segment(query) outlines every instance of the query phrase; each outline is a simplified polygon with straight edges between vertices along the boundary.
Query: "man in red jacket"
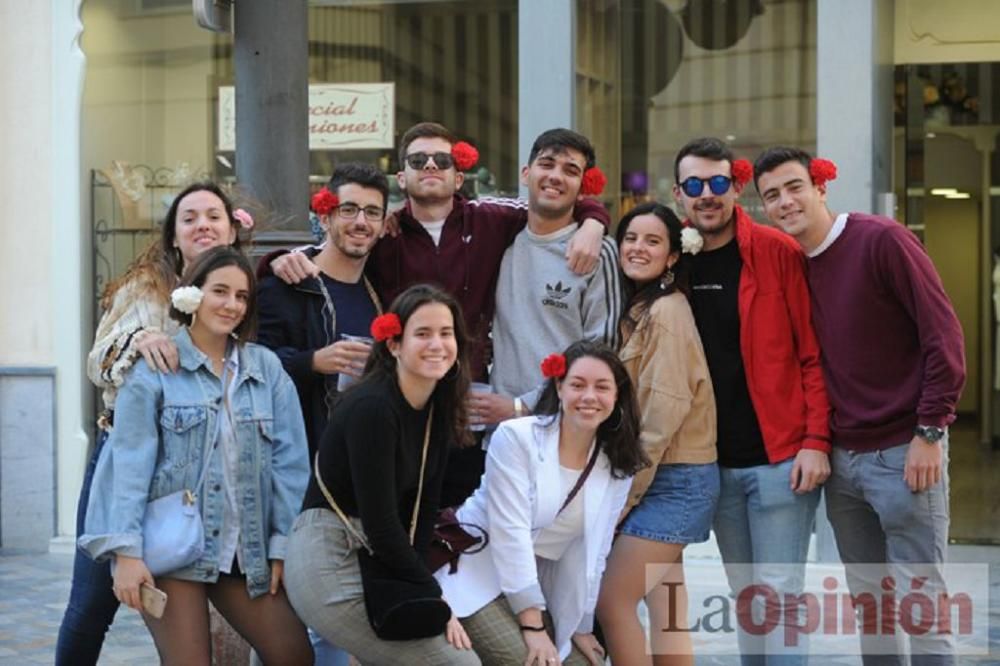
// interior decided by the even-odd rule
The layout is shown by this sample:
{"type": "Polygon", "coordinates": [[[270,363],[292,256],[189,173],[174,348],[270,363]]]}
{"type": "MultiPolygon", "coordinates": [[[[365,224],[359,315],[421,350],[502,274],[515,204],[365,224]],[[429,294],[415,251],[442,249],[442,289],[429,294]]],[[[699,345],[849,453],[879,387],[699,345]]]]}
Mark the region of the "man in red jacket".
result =
{"type": "MultiPolygon", "coordinates": [[[[754,223],[735,202],[753,172],[746,160],[734,161],[731,149],[715,137],[691,140],[676,156],[674,195],[686,213],[686,224],[698,230],[704,245],[692,261],[691,304],[706,354],[716,399],[718,420],[718,453],[721,487],[714,528],[731,587],[736,596],[756,583],[770,586],[779,596],[801,593],[807,553],[822,482],[829,476],[829,408],[824,386],[818,345],[811,325],[809,297],[801,252],[781,231],[754,223]]],[[[805,663],[808,648],[804,640],[794,647],[784,647],[782,626],[764,635],[747,631],[749,617],[739,617],[738,638],[742,655],[781,655],[782,663],[805,663]]]]}
{"type": "MultiPolygon", "coordinates": [[[[945,592],[942,570],[948,539],[947,427],[953,420],[965,378],[962,330],[935,268],[919,240],[906,227],[887,217],[855,213],[834,215],[826,205],[827,181],[837,176],[833,162],[816,159],[798,148],[774,147],[757,157],[754,176],[768,217],[797,241],[807,256],[816,331],[823,347],[823,365],[832,405],[833,473],[826,487],[827,508],[852,594],[887,594],[881,583],[884,574],[895,575],[897,595],[904,599],[911,581],[920,579],[921,596],[935,600],[945,592]]],[[[865,664],[904,664],[906,621],[879,635],[874,625],[858,627],[865,664]]],[[[954,664],[954,636],[935,625],[933,630],[922,629],[909,637],[914,664],[954,664]]]]}
{"type": "MultiPolygon", "coordinates": [[[[421,122],[406,131],[400,141],[398,182],[408,199],[398,216],[399,234],[378,241],[364,270],[385,307],[406,288],[418,283],[435,283],[453,295],[462,307],[468,331],[474,342],[471,348],[471,369],[474,380],[486,381],[488,334],[495,310],[494,293],[504,252],[527,222],[527,202],[511,199],[485,198],[470,200],[457,193],[465,177],[457,168],[452,151],[458,140],[448,129],[437,123],[421,122]]],[[[574,219],[584,221],[570,244],[566,262],[575,273],[588,274],[596,265],[610,218],[602,203],[594,199],[579,198],[574,211],[574,219]]],[[[451,455],[442,493],[443,506],[460,504],[477,486],[483,470],[484,453],[478,446],[451,455]]],[[[286,254],[270,261],[270,269],[287,282],[296,283],[318,270],[309,258],[316,250],[286,254]]]]}

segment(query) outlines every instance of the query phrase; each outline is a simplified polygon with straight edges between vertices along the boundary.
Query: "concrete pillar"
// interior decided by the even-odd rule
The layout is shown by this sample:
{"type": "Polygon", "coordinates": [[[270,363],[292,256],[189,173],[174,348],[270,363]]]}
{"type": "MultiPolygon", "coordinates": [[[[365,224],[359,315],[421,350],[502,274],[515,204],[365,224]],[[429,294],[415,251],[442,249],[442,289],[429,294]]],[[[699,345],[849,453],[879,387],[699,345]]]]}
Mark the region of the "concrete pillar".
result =
{"type": "MultiPolygon", "coordinates": [[[[875,212],[892,216],[891,210],[893,77],[893,0],[817,0],[817,154],[838,164],[838,177],[830,186],[828,201],[833,212],[875,212]]],[[[818,561],[839,561],[831,526],[826,517],[824,500],[817,513],[816,554],[818,561]]]]}
{"type": "MultiPolygon", "coordinates": [[[[554,127],[573,128],[575,124],[576,0],[519,0],[518,10],[519,108],[518,126],[519,146],[519,162],[522,166],[527,163],[531,145],[539,133],[554,127]]],[[[526,197],[526,190],[522,187],[521,195],[526,197]]]]}
{"type": "Polygon", "coordinates": [[[893,81],[893,0],[817,0],[817,153],[838,164],[838,179],[830,186],[829,205],[834,212],[852,211],[894,214],[892,210],[883,210],[891,199],[880,195],[891,192],[893,81]]]}
{"type": "Polygon", "coordinates": [[[275,219],[288,228],[308,230],[309,164],[308,133],[308,69],[307,0],[256,0],[236,5],[234,47],[236,111],[236,179],[249,193],[273,212],[275,219]]]}

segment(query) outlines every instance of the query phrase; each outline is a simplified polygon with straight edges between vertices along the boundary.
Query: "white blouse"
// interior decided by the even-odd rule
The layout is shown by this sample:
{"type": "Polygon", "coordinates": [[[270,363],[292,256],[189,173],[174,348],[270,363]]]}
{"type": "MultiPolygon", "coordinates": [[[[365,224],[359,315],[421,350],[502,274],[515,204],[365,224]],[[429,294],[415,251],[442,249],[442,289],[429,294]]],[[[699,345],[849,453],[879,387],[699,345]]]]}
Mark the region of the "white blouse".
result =
{"type": "MultiPolygon", "coordinates": [[[[559,560],[572,542],[580,537],[584,531],[584,503],[583,496],[586,490],[584,486],[551,524],[539,531],[534,543],[534,551],[536,556],[549,560],[559,560]]],[[[567,496],[583,472],[560,465],[560,478],[563,497],[567,496]]]]}

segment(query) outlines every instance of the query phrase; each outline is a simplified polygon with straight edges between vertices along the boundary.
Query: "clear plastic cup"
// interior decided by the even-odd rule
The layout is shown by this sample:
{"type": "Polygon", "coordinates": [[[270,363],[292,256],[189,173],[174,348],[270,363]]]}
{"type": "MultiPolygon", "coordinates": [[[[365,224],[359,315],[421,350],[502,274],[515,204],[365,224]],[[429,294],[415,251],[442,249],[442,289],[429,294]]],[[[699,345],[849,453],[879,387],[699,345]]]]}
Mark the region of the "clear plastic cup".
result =
{"type": "MultiPolygon", "coordinates": [[[[490,384],[479,382],[470,382],[470,393],[492,393],[492,388],[490,384]]],[[[470,424],[469,429],[470,431],[479,432],[486,430],[486,424],[470,424]]]]}
{"type": "MultiPolygon", "coordinates": [[[[343,372],[338,374],[337,387],[337,392],[342,392],[355,383],[358,378],[352,375],[343,372]]],[[[374,342],[373,338],[365,336],[361,336],[345,334],[341,334],[339,337],[341,340],[366,343],[370,348],[374,342]]]]}

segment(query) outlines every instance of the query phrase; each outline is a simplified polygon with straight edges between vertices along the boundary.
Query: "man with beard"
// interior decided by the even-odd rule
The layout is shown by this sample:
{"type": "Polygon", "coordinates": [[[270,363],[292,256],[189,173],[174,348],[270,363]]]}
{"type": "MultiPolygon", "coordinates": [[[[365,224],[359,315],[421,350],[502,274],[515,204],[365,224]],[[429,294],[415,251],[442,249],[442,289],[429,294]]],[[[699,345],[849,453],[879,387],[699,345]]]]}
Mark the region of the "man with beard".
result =
{"type": "MultiPolygon", "coordinates": [[[[736,202],[753,169],[745,160],[734,161],[729,147],[716,138],[700,138],[687,143],[676,156],[674,195],[686,214],[685,224],[699,231],[704,246],[692,261],[691,304],[707,358],[716,400],[721,494],[713,526],[732,590],[736,595],[754,584],[766,584],[781,596],[801,593],[807,552],[821,485],[829,474],[829,410],[820,363],[820,352],[811,322],[809,295],[800,250],[780,231],[754,223],[736,202]]],[[[783,663],[804,663],[809,649],[803,640],[796,649],[783,647],[783,626],[763,637],[741,630],[748,625],[744,617],[737,632],[742,655],[782,655],[783,663]]]]}
{"type": "MultiPolygon", "coordinates": [[[[297,389],[305,422],[311,464],[328,421],[330,412],[342,374],[357,378],[362,372],[370,350],[369,343],[349,339],[369,336],[371,322],[382,310],[379,299],[364,273],[366,262],[383,230],[389,183],[383,173],[369,164],[348,163],[336,167],[326,188],[337,197],[337,205],[319,218],[326,235],[322,250],[312,258],[318,270],[314,276],[293,285],[273,276],[263,278],[258,285],[258,342],[276,352],[297,389]]],[[[348,655],[331,645],[310,630],[317,664],[324,666],[347,666],[348,655]]]]}
{"type": "Polygon", "coordinates": [[[604,238],[598,265],[583,276],[575,274],[567,268],[563,259],[570,239],[577,227],[572,214],[587,170],[595,167],[595,153],[590,141],[579,133],[566,129],[551,129],[539,135],[531,148],[528,164],[522,168],[521,181],[528,189],[528,222],[504,256],[497,287],[497,303],[493,326],[494,364],[491,377],[494,394],[475,394],[470,401],[470,420],[475,423],[495,423],[534,406],[536,390],[541,383],[540,363],[548,354],[560,352],[573,342],[583,339],[602,342],[616,348],[617,327],[622,305],[616,246],[612,237],[604,238]]]}
{"type": "MultiPolygon", "coordinates": [[[[497,277],[504,252],[527,222],[528,212],[523,200],[484,198],[470,201],[457,192],[465,179],[453,154],[458,139],[443,125],[422,121],[406,131],[400,140],[397,182],[408,198],[398,217],[399,234],[383,238],[375,247],[364,271],[385,305],[411,285],[423,282],[437,284],[453,295],[461,305],[472,344],[470,350],[471,378],[482,382],[487,376],[489,326],[493,318],[497,277]]],[[[567,245],[564,261],[575,273],[590,273],[601,251],[603,237],[610,218],[601,202],[585,197],[575,202],[574,218],[584,221],[567,245]]],[[[442,491],[442,506],[459,505],[477,488],[484,466],[484,451],[476,445],[451,454],[442,491]]],[[[309,278],[316,270],[309,258],[316,253],[315,248],[278,257],[270,256],[261,264],[290,284],[309,278]]]]}

